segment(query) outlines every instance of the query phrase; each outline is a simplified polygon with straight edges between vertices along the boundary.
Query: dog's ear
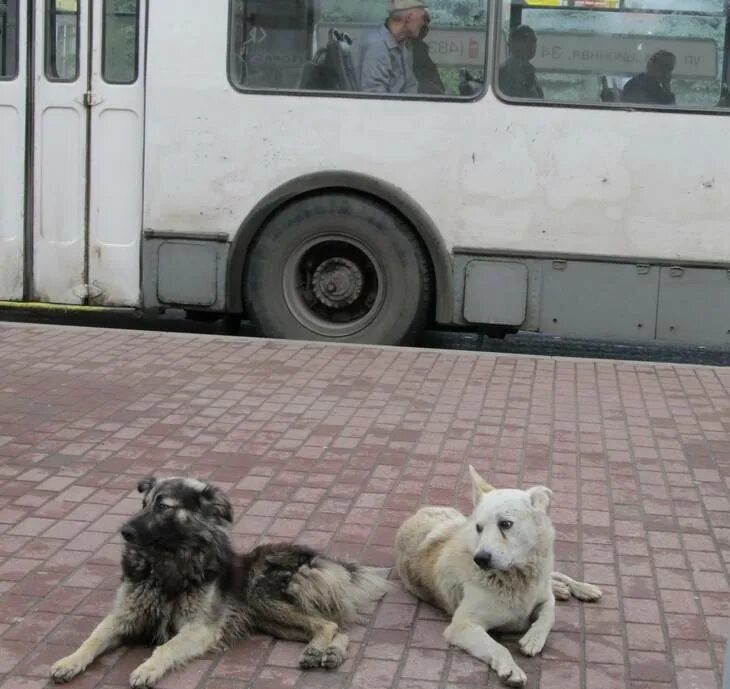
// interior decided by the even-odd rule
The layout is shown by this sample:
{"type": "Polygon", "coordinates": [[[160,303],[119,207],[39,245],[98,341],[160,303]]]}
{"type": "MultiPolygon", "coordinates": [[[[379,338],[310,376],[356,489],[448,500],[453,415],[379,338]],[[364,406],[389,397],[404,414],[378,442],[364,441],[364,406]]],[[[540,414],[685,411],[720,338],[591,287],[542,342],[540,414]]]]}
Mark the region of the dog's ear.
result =
{"type": "Polygon", "coordinates": [[[544,512],[546,512],[550,502],[551,490],[545,486],[540,485],[531,488],[526,491],[530,499],[531,505],[537,510],[544,512]]]}
{"type": "Polygon", "coordinates": [[[144,494],[142,502],[143,507],[147,507],[147,497],[152,489],[157,483],[157,479],[153,476],[147,476],[139,481],[137,485],[137,491],[144,494]]]}
{"type": "Polygon", "coordinates": [[[201,499],[201,505],[205,513],[209,514],[220,521],[232,523],[233,519],[233,509],[231,503],[222,491],[216,487],[210,484],[206,484],[200,495],[201,499]]]}
{"type": "Polygon", "coordinates": [[[487,493],[495,489],[494,487],[485,481],[476,471],[473,466],[469,465],[469,471],[472,483],[472,498],[474,506],[477,505],[483,494],[487,493]]]}
{"type": "Polygon", "coordinates": [[[147,493],[157,484],[157,479],[153,476],[147,476],[139,481],[137,485],[137,491],[140,493],[147,493]]]}

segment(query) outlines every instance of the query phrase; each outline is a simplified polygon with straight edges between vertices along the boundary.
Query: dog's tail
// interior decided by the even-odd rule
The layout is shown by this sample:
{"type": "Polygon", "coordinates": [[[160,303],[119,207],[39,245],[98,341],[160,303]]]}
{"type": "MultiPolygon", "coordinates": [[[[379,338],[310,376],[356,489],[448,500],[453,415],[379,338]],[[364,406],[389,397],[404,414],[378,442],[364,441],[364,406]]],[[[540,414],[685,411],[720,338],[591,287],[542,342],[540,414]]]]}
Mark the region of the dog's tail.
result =
{"type": "Polygon", "coordinates": [[[368,612],[369,607],[389,590],[390,584],[376,569],[317,555],[309,565],[302,565],[293,576],[287,590],[292,595],[297,598],[300,605],[309,613],[323,615],[328,618],[337,620],[342,624],[349,624],[359,619],[360,615],[368,612]]]}

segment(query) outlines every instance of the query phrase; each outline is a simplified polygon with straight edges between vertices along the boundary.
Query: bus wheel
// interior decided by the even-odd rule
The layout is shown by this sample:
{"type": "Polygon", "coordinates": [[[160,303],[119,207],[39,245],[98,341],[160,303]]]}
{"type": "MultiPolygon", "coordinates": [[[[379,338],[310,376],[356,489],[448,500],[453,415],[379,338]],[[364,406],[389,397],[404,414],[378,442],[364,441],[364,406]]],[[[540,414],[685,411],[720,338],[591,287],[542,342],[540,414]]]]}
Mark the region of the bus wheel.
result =
{"type": "Polygon", "coordinates": [[[329,194],[293,202],[275,215],[262,230],[250,250],[245,280],[245,301],[247,312],[262,334],[270,337],[378,344],[397,344],[411,341],[424,326],[430,306],[431,284],[429,265],[419,242],[407,224],[381,204],[355,195],[329,194]]]}

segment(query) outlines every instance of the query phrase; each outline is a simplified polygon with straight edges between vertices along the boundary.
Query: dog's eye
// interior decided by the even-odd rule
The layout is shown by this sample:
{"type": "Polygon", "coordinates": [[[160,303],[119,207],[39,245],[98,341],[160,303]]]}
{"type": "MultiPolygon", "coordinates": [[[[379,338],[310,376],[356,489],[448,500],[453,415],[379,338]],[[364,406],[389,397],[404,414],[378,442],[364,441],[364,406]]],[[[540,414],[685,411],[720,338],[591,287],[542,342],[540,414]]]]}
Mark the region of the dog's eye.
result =
{"type": "Polygon", "coordinates": [[[481,533],[483,530],[483,526],[479,524],[476,524],[476,529],[477,533],[481,533]]]}
{"type": "Polygon", "coordinates": [[[513,526],[513,522],[509,520],[501,520],[498,524],[500,530],[504,531],[509,529],[513,526]]]}
{"type": "Polygon", "coordinates": [[[160,511],[166,511],[174,508],[173,507],[173,506],[160,501],[156,503],[156,509],[160,511]]]}

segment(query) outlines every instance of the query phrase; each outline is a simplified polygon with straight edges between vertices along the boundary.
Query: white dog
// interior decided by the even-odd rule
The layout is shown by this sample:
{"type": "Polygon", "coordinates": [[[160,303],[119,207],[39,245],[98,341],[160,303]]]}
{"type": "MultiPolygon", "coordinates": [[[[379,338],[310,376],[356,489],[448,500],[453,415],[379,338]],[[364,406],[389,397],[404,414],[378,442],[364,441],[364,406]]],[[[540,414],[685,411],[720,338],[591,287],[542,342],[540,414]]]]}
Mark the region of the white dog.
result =
{"type": "Polygon", "coordinates": [[[601,591],[593,585],[576,581],[553,570],[553,551],[554,531],[547,513],[551,491],[543,485],[524,490],[494,489],[470,466],[473,491],[474,512],[468,518],[451,507],[424,507],[402,524],[396,537],[396,566],[406,588],[415,595],[452,615],[451,622],[444,632],[446,640],[487,663],[507,685],[520,687],[526,683],[526,676],[507,649],[488,634],[489,630],[526,631],[519,641],[520,650],[527,656],[533,656],[542,650],[555,618],[555,598],[566,599],[572,595],[579,599],[593,601],[601,597],[601,591]]]}

